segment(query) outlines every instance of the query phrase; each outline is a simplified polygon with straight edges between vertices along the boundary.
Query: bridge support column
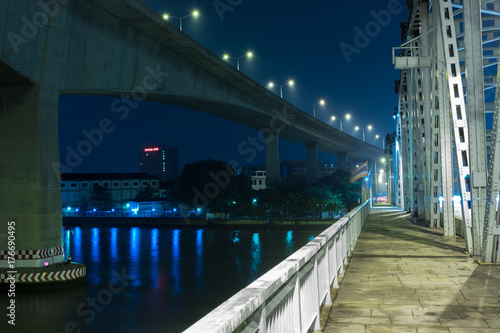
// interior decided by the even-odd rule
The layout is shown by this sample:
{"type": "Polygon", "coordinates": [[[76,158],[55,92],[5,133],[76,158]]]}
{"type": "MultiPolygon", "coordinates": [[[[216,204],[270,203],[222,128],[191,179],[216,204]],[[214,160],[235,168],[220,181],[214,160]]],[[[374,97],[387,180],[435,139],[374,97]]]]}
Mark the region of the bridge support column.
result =
{"type": "Polygon", "coordinates": [[[266,141],[266,184],[278,184],[281,182],[280,171],[279,148],[279,132],[269,132],[271,131],[265,133],[266,141]]]}
{"type": "Polygon", "coordinates": [[[48,91],[36,86],[20,86],[0,88],[0,155],[0,197],[2,209],[0,209],[0,268],[9,267],[7,255],[8,245],[8,236],[15,236],[15,267],[43,267],[45,261],[50,265],[63,261],[62,232],[62,212],[59,170],[58,117],[58,107],[59,91],[48,91]],[[14,221],[15,234],[8,233],[7,221],[14,221]]]}
{"type": "Polygon", "coordinates": [[[339,168],[339,170],[348,171],[347,162],[347,157],[348,153],[346,152],[340,152],[336,154],[338,162],[339,168]]]}
{"type": "Polygon", "coordinates": [[[316,142],[306,142],[305,144],[306,148],[307,164],[306,168],[307,172],[306,178],[308,183],[317,183],[319,178],[318,173],[318,166],[317,153],[318,143],[316,142]]]}

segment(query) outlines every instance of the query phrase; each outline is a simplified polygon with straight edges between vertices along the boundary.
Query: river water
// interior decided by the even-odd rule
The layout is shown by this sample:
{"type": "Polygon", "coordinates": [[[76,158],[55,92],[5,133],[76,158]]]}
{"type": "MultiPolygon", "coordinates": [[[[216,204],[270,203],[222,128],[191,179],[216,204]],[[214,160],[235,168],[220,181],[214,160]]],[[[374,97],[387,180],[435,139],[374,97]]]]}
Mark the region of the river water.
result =
{"type": "Polygon", "coordinates": [[[0,332],[181,332],[304,245],[322,230],[261,230],[171,229],[136,227],[132,228],[84,227],[75,227],[73,231],[66,228],[62,233],[66,256],[71,256],[73,261],[85,263],[87,267],[87,285],[57,290],[16,293],[16,327],[7,327],[5,317],[0,324],[0,332]]]}

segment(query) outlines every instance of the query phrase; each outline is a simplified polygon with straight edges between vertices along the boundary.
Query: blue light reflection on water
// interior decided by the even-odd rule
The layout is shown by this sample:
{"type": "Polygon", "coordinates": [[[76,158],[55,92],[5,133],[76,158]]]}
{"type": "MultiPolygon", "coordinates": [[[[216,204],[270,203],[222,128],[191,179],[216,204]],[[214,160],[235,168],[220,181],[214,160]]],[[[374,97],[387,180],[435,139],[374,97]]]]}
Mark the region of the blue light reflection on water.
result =
{"type": "Polygon", "coordinates": [[[158,229],[155,228],[151,230],[151,242],[150,265],[151,267],[150,272],[150,276],[152,281],[153,287],[158,288],[160,279],[159,278],[159,269],[160,257],[158,241],[159,233],[158,229]]]}
{"type": "Polygon", "coordinates": [[[293,231],[291,230],[287,232],[286,239],[285,244],[286,242],[286,248],[291,252],[293,248],[294,243],[293,242],[293,231]]]}
{"type": "Polygon", "coordinates": [[[128,275],[132,277],[130,284],[135,285],[141,285],[141,280],[139,276],[140,254],[140,228],[135,227],[130,229],[129,253],[129,271],[128,275]]]}
{"type": "Polygon", "coordinates": [[[72,256],[71,255],[70,250],[71,234],[72,230],[68,229],[63,229],[64,231],[64,250],[65,248],[64,255],[64,260],[66,261],[68,257],[72,256]]]}
{"type": "MultiPolygon", "coordinates": [[[[181,332],[197,320],[280,262],[306,243],[313,232],[309,231],[265,230],[254,231],[244,230],[235,231],[206,229],[202,230],[190,229],[175,230],[158,228],[93,228],[77,227],[70,235],[70,248],[73,260],[87,264],[87,296],[77,300],[73,306],[73,310],[88,297],[96,297],[96,293],[105,288],[112,277],[112,270],[123,272],[132,277],[123,291],[113,296],[113,301],[100,312],[96,312],[96,318],[90,325],[77,315],[76,320],[82,329],[82,333],[105,330],[112,331],[121,328],[137,332],[160,327],[166,331],[181,332]]],[[[62,327],[56,327],[51,331],[64,331],[64,323],[75,318],[61,318],[62,327]]],[[[64,246],[68,247],[68,233],[64,232],[64,246]]]]}
{"type": "Polygon", "coordinates": [[[180,236],[181,230],[177,229],[173,231],[172,240],[172,259],[171,276],[173,280],[173,284],[172,286],[174,295],[178,294],[182,291],[181,284],[181,272],[180,267],[181,261],[180,240],[180,236]]]}
{"type": "MultiPolygon", "coordinates": [[[[73,250],[74,256],[73,260],[77,260],[76,258],[82,262],[84,262],[84,257],[82,257],[82,249],[81,244],[82,240],[81,235],[81,231],[80,227],[76,227],[75,226],[73,236],[74,234],[73,243],[74,245],[73,250]]],[[[72,251],[67,251],[70,252],[72,251]]]]}
{"type": "Polygon", "coordinates": [[[203,229],[199,229],[198,231],[197,229],[196,240],[196,277],[199,283],[197,283],[196,288],[197,286],[197,291],[200,292],[204,289],[205,283],[204,279],[203,278],[203,229]]]}
{"type": "Polygon", "coordinates": [[[116,228],[111,228],[110,233],[111,231],[110,248],[110,252],[111,258],[113,262],[117,262],[118,260],[118,240],[117,242],[118,236],[118,229],[116,228]]]}
{"type": "Polygon", "coordinates": [[[250,269],[250,280],[254,280],[254,279],[258,278],[259,269],[261,264],[261,248],[260,237],[259,233],[254,233],[252,237],[251,250],[251,257],[252,257],[250,269]]]}
{"type": "Polygon", "coordinates": [[[92,251],[91,249],[92,261],[94,263],[99,263],[100,261],[99,238],[99,228],[92,228],[92,251]]]}

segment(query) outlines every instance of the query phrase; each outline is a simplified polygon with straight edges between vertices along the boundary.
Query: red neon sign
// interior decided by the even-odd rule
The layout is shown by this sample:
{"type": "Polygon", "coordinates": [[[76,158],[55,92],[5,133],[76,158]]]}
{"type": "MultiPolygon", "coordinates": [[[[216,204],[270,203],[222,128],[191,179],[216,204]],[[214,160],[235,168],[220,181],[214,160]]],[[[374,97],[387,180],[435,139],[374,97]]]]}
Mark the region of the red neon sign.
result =
{"type": "Polygon", "coordinates": [[[159,151],[159,148],[157,147],[153,147],[155,148],[145,148],[144,151],[146,152],[159,151]]]}

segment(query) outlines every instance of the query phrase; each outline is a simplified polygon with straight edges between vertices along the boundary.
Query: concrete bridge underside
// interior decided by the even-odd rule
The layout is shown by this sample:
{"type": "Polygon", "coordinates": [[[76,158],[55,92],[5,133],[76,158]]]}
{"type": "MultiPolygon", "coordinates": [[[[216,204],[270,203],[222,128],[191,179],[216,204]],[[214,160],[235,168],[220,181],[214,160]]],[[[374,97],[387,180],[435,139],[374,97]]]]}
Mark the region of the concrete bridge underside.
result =
{"type": "MultiPolygon", "coordinates": [[[[0,7],[0,135],[3,143],[0,147],[0,199],[4,208],[0,212],[0,253],[6,250],[7,221],[16,220],[16,251],[54,249],[62,247],[62,223],[59,173],[58,104],[59,94],[84,94],[120,97],[121,104],[116,104],[112,110],[118,114],[125,111],[126,100],[145,100],[188,108],[225,118],[257,130],[263,130],[268,140],[268,177],[279,180],[278,138],[309,146],[308,163],[313,165],[317,149],[339,155],[344,165],[347,157],[358,159],[373,159],[382,155],[382,150],[339,131],[317,120],[290,104],[239,72],[177,29],[138,1],[132,0],[69,1],[65,0],[52,1],[52,6],[44,7],[27,0],[14,1],[1,1],[0,7]]],[[[28,267],[40,267],[43,260],[32,259],[17,262],[28,267]]],[[[63,254],[55,254],[49,259],[54,263],[63,261],[63,254]]],[[[0,267],[6,267],[6,261],[0,257],[0,267]]]]}

